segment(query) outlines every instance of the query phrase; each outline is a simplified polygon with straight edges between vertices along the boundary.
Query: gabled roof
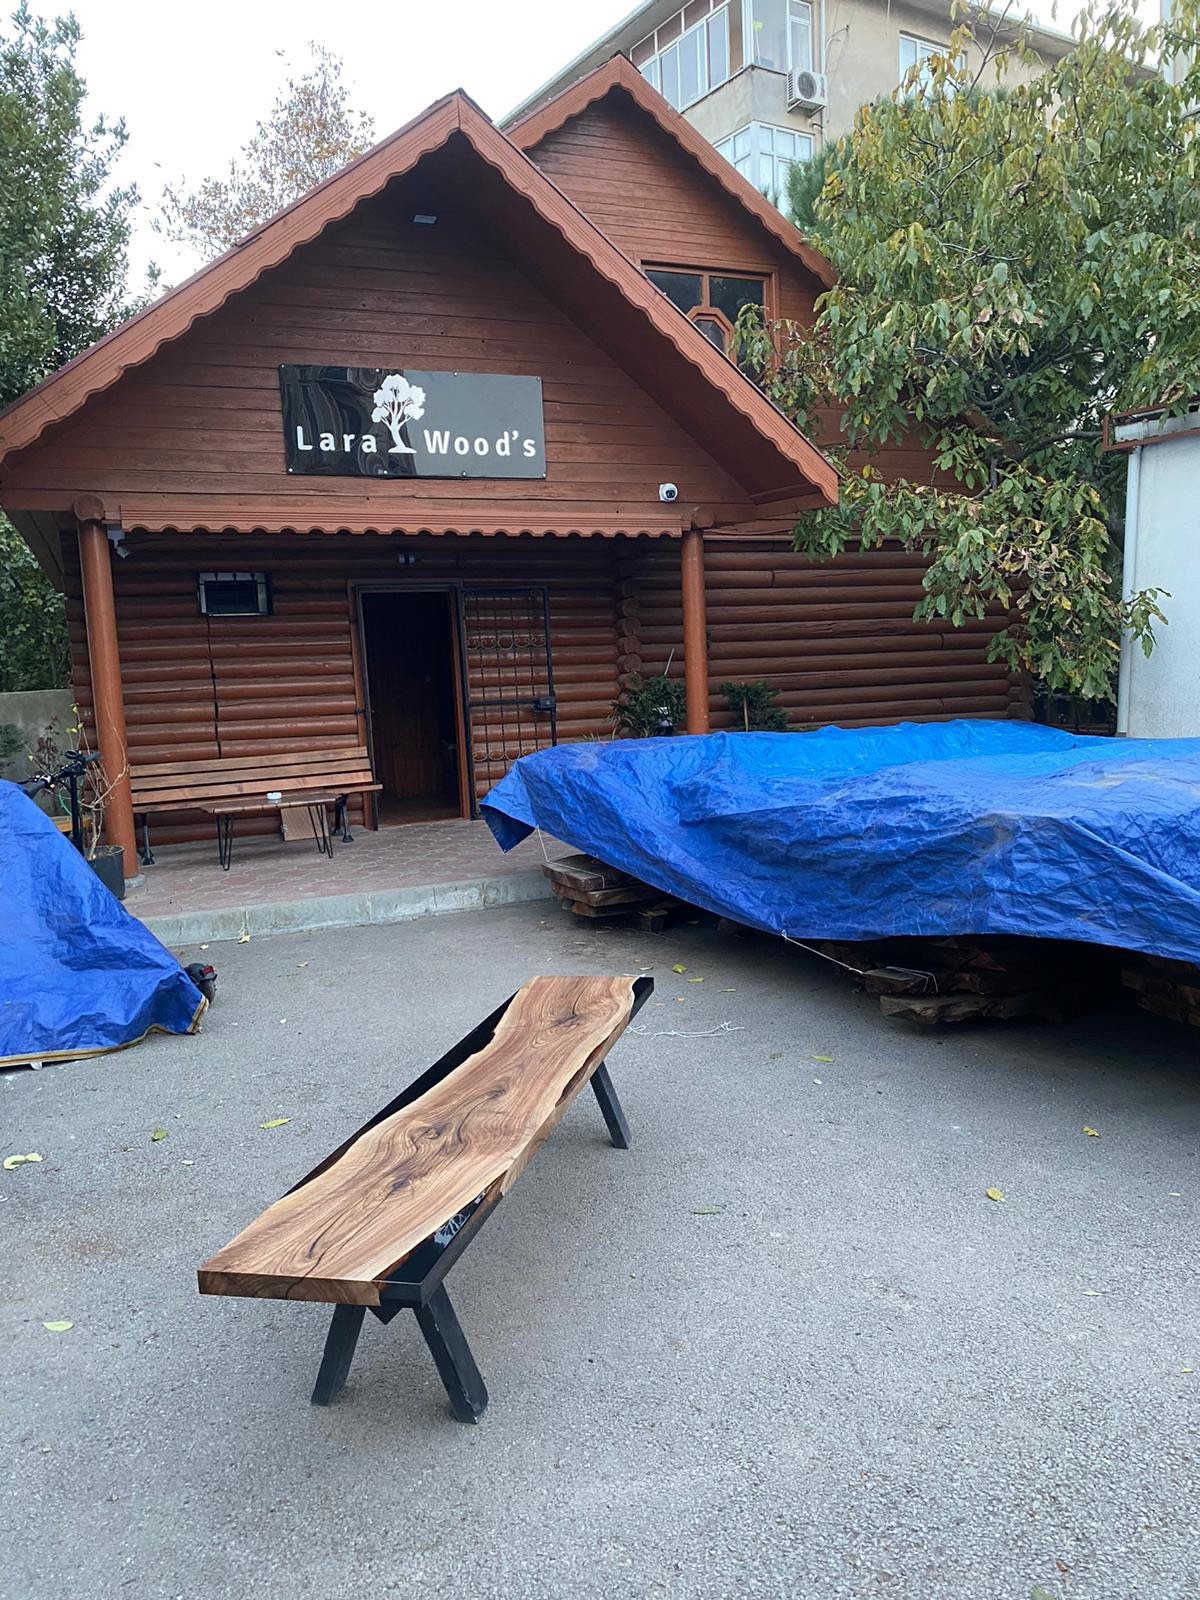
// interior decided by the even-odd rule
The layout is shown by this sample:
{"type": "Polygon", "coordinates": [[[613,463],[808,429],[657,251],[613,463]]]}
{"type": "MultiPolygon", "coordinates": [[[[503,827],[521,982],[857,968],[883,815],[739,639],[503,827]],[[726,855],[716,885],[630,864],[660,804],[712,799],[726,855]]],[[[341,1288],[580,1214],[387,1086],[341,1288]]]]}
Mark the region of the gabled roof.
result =
{"type": "Polygon", "coordinates": [[[611,93],[620,92],[657,124],[693,161],[764,229],[828,288],[837,280],[831,263],[802,237],[799,231],[650,84],[624,55],[617,55],[505,130],[510,140],[528,154],[553,132],[611,93]]]}
{"type": "Polygon", "coordinates": [[[806,495],[831,504],[837,497],[837,473],[831,464],[691,322],[680,314],[625,255],[461,92],[455,92],[259,227],[217,260],[78,356],[0,414],[0,459],[27,447],[212,312],[398,176],[409,173],[424,156],[451,144],[473,163],[472,197],[510,228],[537,235],[561,265],[552,287],[592,318],[597,315],[623,341],[617,355],[659,403],[697,438],[763,506],[806,495]]]}

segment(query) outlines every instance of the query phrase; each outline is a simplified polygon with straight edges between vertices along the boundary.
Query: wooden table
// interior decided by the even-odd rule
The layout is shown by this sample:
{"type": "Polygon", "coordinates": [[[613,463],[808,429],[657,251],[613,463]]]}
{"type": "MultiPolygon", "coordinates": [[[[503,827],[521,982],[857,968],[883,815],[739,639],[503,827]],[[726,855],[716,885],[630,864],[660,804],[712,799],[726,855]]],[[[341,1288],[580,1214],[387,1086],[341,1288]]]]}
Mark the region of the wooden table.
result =
{"type": "Polygon", "coordinates": [[[220,864],[226,872],[231,866],[234,817],[274,810],[280,813],[281,825],[286,826],[285,812],[306,809],[319,853],[331,859],[333,851],[333,838],[328,825],[328,807],[338,801],[339,796],[331,792],[321,793],[286,794],[281,792],[280,800],[246,798],[211,802],[198,808],[215,817],[220,864]]]}

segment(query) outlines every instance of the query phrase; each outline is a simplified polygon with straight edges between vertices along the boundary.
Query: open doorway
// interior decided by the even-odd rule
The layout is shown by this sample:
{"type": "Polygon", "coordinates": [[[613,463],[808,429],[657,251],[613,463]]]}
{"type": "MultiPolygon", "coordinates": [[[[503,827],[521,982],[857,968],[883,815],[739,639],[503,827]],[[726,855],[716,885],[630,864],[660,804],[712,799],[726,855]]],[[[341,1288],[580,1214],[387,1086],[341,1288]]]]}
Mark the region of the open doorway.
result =
{"type": "Polygon", "coordinates": [[[390,591],[362,595],[363,634],[374,770],[382,788],[379,798],[380,825],[455,817],[462,815],[461,718],[452,598],[448,592],[390,591]]]}

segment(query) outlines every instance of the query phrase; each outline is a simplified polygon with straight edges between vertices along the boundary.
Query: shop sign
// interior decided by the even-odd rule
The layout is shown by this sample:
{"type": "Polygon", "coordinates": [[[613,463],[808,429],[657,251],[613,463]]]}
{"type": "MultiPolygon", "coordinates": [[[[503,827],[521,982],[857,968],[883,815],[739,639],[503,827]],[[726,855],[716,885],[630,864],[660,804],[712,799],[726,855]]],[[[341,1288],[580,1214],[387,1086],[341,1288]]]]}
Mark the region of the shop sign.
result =
{"type": "Polygon", "coordinates": [[[546,475],[541,379],[531,377],[418,370],[283,364],[279,369],[287,472],[340,477],[538,479],[546,475]]]}

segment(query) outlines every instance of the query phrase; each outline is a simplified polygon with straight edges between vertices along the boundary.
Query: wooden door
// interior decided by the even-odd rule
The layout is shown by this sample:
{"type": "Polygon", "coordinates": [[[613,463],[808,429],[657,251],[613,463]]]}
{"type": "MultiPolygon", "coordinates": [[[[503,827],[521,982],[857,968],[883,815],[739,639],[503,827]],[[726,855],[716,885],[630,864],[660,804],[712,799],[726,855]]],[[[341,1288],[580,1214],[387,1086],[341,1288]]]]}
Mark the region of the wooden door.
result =
{"type": "Polygon", "coordinates": [[[449,596],[445,593],[394,593],[364,595],[363,612],[374,766],[383,790],[384,807],[389,799],[409,807],[422,804],[434,809],[458,810],[458,740],[455,715],[449,596]]]}

